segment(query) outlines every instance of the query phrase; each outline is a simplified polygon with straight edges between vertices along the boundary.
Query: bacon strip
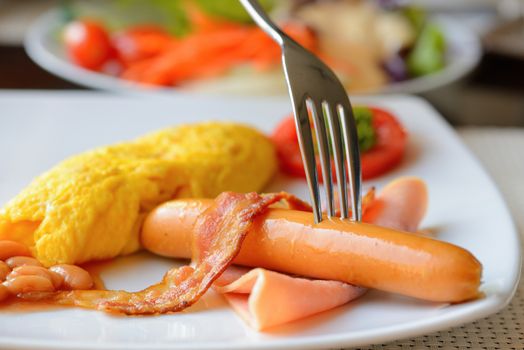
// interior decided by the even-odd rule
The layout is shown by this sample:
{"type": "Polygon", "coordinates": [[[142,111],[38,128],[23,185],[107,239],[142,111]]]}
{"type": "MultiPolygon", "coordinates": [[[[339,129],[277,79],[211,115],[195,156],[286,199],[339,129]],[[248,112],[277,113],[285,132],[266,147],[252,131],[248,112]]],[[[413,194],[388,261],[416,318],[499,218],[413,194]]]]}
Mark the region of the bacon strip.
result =
{"type": "Polygon", "coordinates": [[[261,196],[255,193],[241,194],[228,192],[224,192],[216,198],[215,204],[206,210],[199,218],[195,226],[196,236],[194,243],[193,261],[191,265],[172,269],[167,272],[161,282],[138,292],[95,290],[81,290],[53,293],[36,293],[24,295],[27,299],[46,299],[61,305],[67,305],[100,310],[131,315],[144,314],[157,314],[180,311],[194,304],[210,287],[213,283],[231,263],[238,253],[242,243],[255,218],[266,210],[270,205],[285,199],[289,207],[307,209],[308,205],[289,194],[285,193],[268,194],[261,196]]]}

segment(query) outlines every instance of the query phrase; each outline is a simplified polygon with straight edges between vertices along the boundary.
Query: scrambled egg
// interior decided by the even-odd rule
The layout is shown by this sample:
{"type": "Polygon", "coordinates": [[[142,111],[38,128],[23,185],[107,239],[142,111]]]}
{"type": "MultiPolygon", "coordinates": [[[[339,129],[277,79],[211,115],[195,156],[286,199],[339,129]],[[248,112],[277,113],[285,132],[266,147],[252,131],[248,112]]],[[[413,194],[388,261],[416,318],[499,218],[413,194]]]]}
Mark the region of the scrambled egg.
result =
{"type": "Polygon", "coordinates": [[[134,141],[96,149],[67,159],[39,177],[0,210],[0,239],[9,239],[21,242],[31,247],[36,257],[47,266],[60,263],[78,263],[109,258],[139,250],[139,231],[145,214],[159,204],[170,199],[184,197],[213,197],[226,190],[241,192],[260,191],[277,169],[277,161],[273,145],[264,135],[246,126],[229,123],[209,122],[172,128],[147,135],[134,141]]]}

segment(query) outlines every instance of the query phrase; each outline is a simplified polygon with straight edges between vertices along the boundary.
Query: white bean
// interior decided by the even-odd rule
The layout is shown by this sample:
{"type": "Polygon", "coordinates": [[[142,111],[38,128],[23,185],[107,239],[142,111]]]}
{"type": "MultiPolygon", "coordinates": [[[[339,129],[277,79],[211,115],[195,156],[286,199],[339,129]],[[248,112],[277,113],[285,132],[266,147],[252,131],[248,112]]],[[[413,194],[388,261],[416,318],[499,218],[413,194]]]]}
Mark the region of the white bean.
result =
{"type": "Polygon", "coordinates": [[[52,282],[54,288],[57,289],[62,285],[63,281],[63,277],[56,273],[45,268],[46,267],[37,266],[23,265],[25,266],[20,266],[13,269],[11,273],[7,276],[7,280],[11,280],[20,276],[39,276],[47,278],[52,282]]]}
{"type": "Polygon", "coordinates": [[[7,276],[11,271],[10,267],[4,262],[2,261],[0,261],[0,282],[4,281],[5,280],[7,276]]]}
{"type": "Polygon", "coordinates": [[[8,266],[12,269],[16,268],[17,267],[26,265],[35,266],[44,266],[36,259],[31,257],[23,256],[15,256],[10,258],[5,261],[8,266]]]}
{"type": "Polygon", "coordinates": [[[33,275],[24,275],[11,279],[7,280],[2,284],[8,289],[11,294],[16,295],[23,293],[34,292],[49,292],[54,291],[53,285],[50,279],[45,277],[33,275]]]}
{"type": "Polygon", "coordinates": [[[7,287],[2,284],[0,284],[0,302],[4,301],[6,299],[10,296],[10,293],[7,287]]]}
{"type": "Polygon", "coordinates": [[[62,276],[64,280],[63,285],[64,289],[76,290],[80,290],[91,289],[94,284],[93,280],[90,274],[86,270],[74,265],[63,264],[50,267],[50,270],[62,276]]]}

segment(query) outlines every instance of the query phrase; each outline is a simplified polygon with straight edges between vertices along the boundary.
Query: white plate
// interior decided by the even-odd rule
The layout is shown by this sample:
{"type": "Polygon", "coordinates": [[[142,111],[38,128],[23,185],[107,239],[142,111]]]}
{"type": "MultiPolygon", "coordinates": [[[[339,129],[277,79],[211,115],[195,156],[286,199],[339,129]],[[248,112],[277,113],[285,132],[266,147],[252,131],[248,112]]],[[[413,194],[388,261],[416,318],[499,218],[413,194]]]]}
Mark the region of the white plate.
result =
{"type": "MultiPolygon", "coordinates": [[[[194,307],[182,313],[153,317],[112,317],[99,312],[71,309],[19,314],[0,311],[0,347],[70,349],[237,349],[287,348],[292,349],[340,347],[377,343],[424,334],[469,322],[496,312],[506,305],[514,293],[520,270],[520,254],[518,237],[506,207],[492,181],[451,129],[431,107],[421,100],[411,97],[393,97],[367,98],[365,101],[390,109],[403,121],[410,135],[407,157],[402,166],[387,176],[366,184],[380,186],[399,175],[415,175],[427,180],[430,192],[429,213],[422,226],[436,230],[439,238],[467,248],[477,256],[484,266],[482,290],[486,293],[486,298],[458,305],[445,306],[373,291],[357,301],[329,312],[264,333],[258,333],[246,327],[217,295],[210,293],[194,307]]],[[[67,156],[97,146],[128,139],[168,125],[208,119],[226,119],[249,123],[268,132],[291,109],[286,99],[203,99],[192,96],[148,99],[111,96],[93,93],[13,93],[0,93],[1,126],[0,131],[0,204],[13,196],[35,176],[67,156]]],[[[172,262],[147,255],[137,255],[118,262],[102,274],[109,288],[139,289],[159,279],[172,262]]],[[[274,190],[289,190],[305,198],[306,190],[303,181],[280,178],[269,187],[274,190]]]]}
{"type": "MultiPolygon", "coordinates": [[[[118,92],[127,91],[142,91],[172,94],[180,89],[164,89],[146,90],[140,86],[117,78],[83,69],[73,64],[67,59],[60,41],[59,29],[62,25],[61,17],[58,11],[54,10],[43,15],[32,25],[27,34],[25,42],[26,51],[35,62],[48,71],[67,80],[87,87],[118,92]]],[[[448,45],[447,54],[447,65],[441,72],[402,82],[389,84],[377,93],[423,93],[444,86],[461,78],[471,71],[479,62],[482,52],[481,46],[478,37],[469,27],[451,18],[439,17],[434,19],[442,28],[448,45]]],[[[202,83],[200,88],[195,87],[190,90],[194,93],[217,94],[245,95],[250,93],[259,95],[265,93],[247,86],[246,84],[214,82],[208,86],[202,83]]],[[[283,87],[275,93],[283,93],[287,90],[283,87]]],[[[270,86],[275,86],[274,82],[270,86]]]]}

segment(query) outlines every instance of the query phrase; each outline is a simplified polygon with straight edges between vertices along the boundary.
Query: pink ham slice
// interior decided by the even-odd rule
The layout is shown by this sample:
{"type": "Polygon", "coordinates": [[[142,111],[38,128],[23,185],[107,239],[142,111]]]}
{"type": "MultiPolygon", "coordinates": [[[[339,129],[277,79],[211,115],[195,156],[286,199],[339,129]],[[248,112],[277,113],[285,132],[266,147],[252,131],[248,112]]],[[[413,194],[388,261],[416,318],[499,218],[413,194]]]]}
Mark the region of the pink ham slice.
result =
{"type": "Polygon", "coordinates": [[[415,233],[426,212],[428,203],[428,196],[426,184],[421,179],[414,177],[403,177],[389,183],[381,192],[377,198],[367,207],[363,218],[364,221],[377,225],[415,233]]]}
{"type": "Polygon", "coordinates": [[[237,267],[230,267],[215,283],[215,290],[223,294],[232,307],[247,324],[257,330],[262,330],[310,316],[342,305],[358,297],[364,293],[366,289],[335,281],[314,280],[303,278],[294,277],[260,268],[250,270],[237,267]]]}
{"type": "MultiPolygon", "coordinates": [[[[261,268],[250,269],[230,266],[214,284],[214,288],[223,295],[240,317],[249,325],[259,331],[301,319],[342,305],[361,296],[366,289],[335,281],[317,280],[295,277],[261,268]]],[[[412,232],[416,232],[427,208],[427,191],[426,186],[422,180],[412,177],[406,177],[394,181],[387,185],[375,200],[368,205],[364,217],[364,221],[388,227],[412,232]]]]}

